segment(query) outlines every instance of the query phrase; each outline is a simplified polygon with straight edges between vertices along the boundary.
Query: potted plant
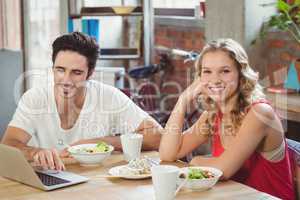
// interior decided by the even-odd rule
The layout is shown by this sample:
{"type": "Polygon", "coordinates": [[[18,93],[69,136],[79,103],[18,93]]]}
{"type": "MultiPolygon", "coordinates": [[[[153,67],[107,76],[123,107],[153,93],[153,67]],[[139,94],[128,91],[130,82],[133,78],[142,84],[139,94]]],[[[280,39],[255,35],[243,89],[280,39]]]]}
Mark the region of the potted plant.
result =
{"type": "MultiPolygon", "coordinates": [[[[293,39],[300,45],[300,0],[292,0],[286,1],[282,0],[278,0],[276,4],[278,11],[275,15],[271,16],[268,21],[263,24],[260,34],[263,39],[269,29],[273,29],[275,28],[284,31],[288,32],[293,39]]],[[[287,89],[291,89],[300,91],[300,57],[291,63],[286,81],[285,80],[284,87],[287,89]]]]}
{"type": "Polygon", "coordinates": [[[275,15],[271,16],[269,20],[265,23],[263,24],[261,32],[261,36],[264,37],[267,31],[271,28],[276,28],[283,31],[287,31],[300,45],[300,0],[295,0],[291,3],[290,4],[286,2],[283,0],[278,0],[276,5],[278,10],[278,11],[275,15]]]}

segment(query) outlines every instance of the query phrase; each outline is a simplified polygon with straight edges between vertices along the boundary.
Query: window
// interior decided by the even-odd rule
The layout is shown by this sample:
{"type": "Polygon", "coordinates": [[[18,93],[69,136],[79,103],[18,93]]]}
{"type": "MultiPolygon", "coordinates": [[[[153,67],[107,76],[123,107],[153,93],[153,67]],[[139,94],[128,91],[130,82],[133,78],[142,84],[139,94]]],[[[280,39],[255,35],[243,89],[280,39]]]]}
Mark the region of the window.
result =
{"type": "Polygon", "coordinates": [[[5,49],[16,50],[21,50],[21,16],[20,18],[21,10],[21,4],[19,0],[1,0],[0,3],[0,49],[5,48],[5,49]]]}
{"type": "Polygon", "coordinates": [[[51,57],[52,49],[51,45],[55,38],[60,35],[60,15],[59,11],[60,5],[60,0],[25,0],[24,3],[27,11],[24,13],[25,23],[25,27],[26,49],[26,67],[25,65],[26,70],[29,74],[26,77],[27,88],[28,88],[42,84],[46,84],[48,71],[52,64],[51,57]]]}

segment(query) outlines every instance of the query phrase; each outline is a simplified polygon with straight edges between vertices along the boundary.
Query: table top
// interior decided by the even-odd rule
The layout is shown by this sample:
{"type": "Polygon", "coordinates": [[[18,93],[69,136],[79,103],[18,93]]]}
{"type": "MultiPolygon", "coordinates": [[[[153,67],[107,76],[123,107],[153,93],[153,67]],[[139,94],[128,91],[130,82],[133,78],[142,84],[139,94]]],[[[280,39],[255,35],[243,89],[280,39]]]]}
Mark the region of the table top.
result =
{"type": "Polygon", "coordinates": [[[300,122],[300,94],[297,93],[293,94],[283,94],[267,92],[266,95],[267,95],[267,99],[271,101],[272,105],[277,109],[280,115],[281,116],[288,120],[290,120],[300,122]]]}
{"type": "MultiPolygon", "coordinates": [[[[137,180],[129,180],[117,178],[105,178],[100,175],[108,175],[108,170],[112,167],[126,164],[121,153],[115,153],[98,166],[88,167],[81,166],[73,160],[71,159],[64,160],[66,163],[67,170],[91,178],[88,182],[47,192],[28,186],[0,177],[0,200],[59,200],[63,199],[80,200],[86,199],[93,200],[105,199],[112,200],[154,200],[154,192],[151,179],[137,180]]],[[[260,192],[245,185],[232,181],[219,181],[213,188],[206,191],[198,192],[185,190],[181,190],[176,197],[177,200],[207,199],[278,199],[265,193],[260,192]]],[[[158,157],[158,152],[143,152],[143,155],[146,155],[150,157],[158,157]]],[[[186,164],[181,162],[175,162],[171,163],[161,163],[164,164],[170,164],[182,167],[186,166],[186,164]]]]}

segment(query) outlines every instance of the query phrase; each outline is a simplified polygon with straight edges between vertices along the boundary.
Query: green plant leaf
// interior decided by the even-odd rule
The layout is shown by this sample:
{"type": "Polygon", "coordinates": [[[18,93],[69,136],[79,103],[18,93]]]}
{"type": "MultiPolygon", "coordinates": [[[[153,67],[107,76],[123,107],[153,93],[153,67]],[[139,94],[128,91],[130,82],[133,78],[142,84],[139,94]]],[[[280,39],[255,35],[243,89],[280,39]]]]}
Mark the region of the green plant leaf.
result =
{"type": "Polygon", "coordinates": [[[282,30],[286,31],[291,24],[292,23],[291,20],[288,19],[287,16],[281,13],[282,14],[272,16],[267,24],[268,27],[270,28],[275,27],[281,30],[282,30]]]}
{"type": "MultiPolygon", "coordinates": [[[[269,26],[265,23],[263,23],[260,29],[260,30],[259,34],[260,38],[265,38],[268,27],[269,26]]],[[[257,40],[253,41],[256,42],[256,41],[257,40]]]]}
{"type": "Polygon", "coordinates": [[[300,12],[298,13],[297,14],[295,17],[296,19],[296,24],[298,24],[299,26],[300,22],[300,12]]]}
{"type": "Polygon", "coordinates": [[[270,17],[267,21],[263,23],[260,32],[260,37],[263,38],[265,37],[268,30],[272,28],[275,28],[284,31],[288,32],[299,44],[300,42],[300,0],[296,0],[291,4],[286,3],[285,0],[277,0],[277,8],[279,12],[270,17]]]}
{"type": "Polygon", "coordinates": [[[278,0],[277,5],[278,10],[282,12],[289,12],[291,8],[291,6],[284,1],[282,0],[278,0]]]}

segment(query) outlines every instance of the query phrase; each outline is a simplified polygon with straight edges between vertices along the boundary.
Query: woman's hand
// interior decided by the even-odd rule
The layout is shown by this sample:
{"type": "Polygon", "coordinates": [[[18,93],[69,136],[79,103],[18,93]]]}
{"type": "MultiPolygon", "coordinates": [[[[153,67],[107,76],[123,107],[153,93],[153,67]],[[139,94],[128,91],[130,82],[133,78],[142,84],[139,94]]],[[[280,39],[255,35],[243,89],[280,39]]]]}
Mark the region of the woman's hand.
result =
{"type": "Polygon", "coordinates": [[[190,86],[186,88],[184,92],[180,95],[180,99],[186,104],[188,104],[195,99],[201,94],[203,86],[203,82],[201,80],[199,76],[198,78],[196,78],[190,86]]]}

